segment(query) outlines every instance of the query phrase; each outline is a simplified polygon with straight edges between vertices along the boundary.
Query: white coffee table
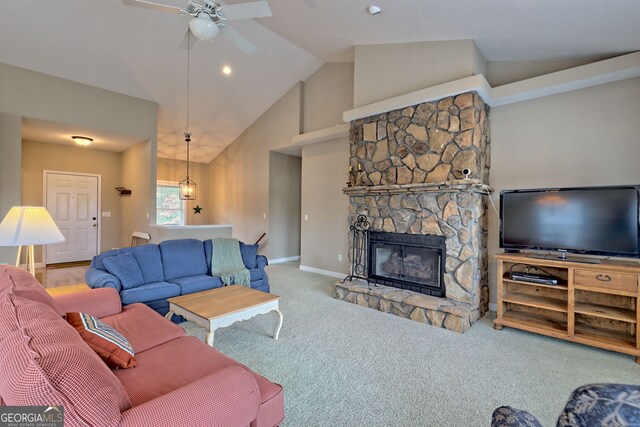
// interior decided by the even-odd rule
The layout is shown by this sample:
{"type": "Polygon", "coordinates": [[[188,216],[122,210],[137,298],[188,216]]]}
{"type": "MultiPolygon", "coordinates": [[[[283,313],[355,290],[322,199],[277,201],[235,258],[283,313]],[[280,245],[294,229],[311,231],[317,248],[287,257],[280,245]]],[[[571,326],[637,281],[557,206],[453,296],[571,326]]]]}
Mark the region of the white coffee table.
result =
{"type": "Polygon", "coordinates": [[[275,310],[279,317],[273,336],[277,341],[283,321],[283,316],[279,309],[279,302],[280,296],[255,290],[241,285],[232,285],[167,299],[170,305],[169,310],[165,317],[170,320],[173,314],[180,315],[207,330],[206,341],[208,345],[213,346],[215,329],[228,326],[238,321],[250,319],[259,314],[265,314],[275,310]]]}

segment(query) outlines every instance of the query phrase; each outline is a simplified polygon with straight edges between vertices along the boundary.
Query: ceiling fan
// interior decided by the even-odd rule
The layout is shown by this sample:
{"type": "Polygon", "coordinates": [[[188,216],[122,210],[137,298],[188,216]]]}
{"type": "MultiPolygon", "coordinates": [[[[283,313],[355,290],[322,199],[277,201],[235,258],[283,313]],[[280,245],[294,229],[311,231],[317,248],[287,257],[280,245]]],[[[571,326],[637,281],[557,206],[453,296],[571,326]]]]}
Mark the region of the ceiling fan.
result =
{"type": "Polygon", "coordinates": [[[190,48],[194,43],[196,39],[207,41],[213,40],[220,32],[228,40],[234,44],[245,53],[250,55],[257,51],[257,47],[233,28],[225,24],[225,21],[231,20],[248,19],[272,16],[271,10],[266,0],[252,2],[233,5],[226,5],[217,0],[204,0],[200,3],[190,0],[185,8],[176,7],[144,0],[123,0],[123,4],[160,11],[192,16],[186,34],[178,45],[179,48],[190,48]]]}

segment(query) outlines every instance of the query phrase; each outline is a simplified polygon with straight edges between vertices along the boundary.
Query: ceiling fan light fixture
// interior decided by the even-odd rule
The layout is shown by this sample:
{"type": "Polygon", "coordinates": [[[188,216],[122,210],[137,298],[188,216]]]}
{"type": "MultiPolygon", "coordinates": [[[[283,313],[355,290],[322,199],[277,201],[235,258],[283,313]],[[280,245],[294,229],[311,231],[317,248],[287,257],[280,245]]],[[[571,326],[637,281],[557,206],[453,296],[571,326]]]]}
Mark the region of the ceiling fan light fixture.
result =
{"type": "Polygon", "coordinates": [[[216,38],[216,37],[220,31],[220,29],[216,23],[209,17],[198,16],[190,20],[189,27],[194,36],[200,40],[205,41],[210,41],[216,38]]]}
{"type": "Polygon", "coordinates": [[[71,137],[76,144],[82,146],[89,146],[93,141],[93,139],[88,137],[80,136],[71,136],[71,137]]]}

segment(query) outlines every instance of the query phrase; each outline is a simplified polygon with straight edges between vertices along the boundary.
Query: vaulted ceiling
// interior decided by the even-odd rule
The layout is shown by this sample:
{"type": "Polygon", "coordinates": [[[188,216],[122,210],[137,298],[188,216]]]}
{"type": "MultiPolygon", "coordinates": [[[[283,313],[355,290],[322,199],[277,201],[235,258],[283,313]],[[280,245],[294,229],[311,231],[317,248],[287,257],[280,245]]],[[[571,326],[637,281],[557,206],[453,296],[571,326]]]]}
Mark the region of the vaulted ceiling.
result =
{"type": "MultiPolygon", "coordinates": [[[[256,44],[259,50],[253,55],[247,56],[221,37],[211,42],[198,42],[191,51],[191,74],[190,129],[193,133],[192,160],[209,162],[298,81],[306,79],[325,62],[353,60],[354,45],[461,39],[473,39],[488,61],[551,60],[615,55],[640,49],[640,2],[636,0],[453,0],[378,0],[373,2],[384,10],[373,17],[366,12],[370,0],[268,0],[274,16],[255,20],[233,21],[231,25],[256,44]],[[224,64],[233,68],[232,74],[226,77],[220,70],[224,64]]],[[[182,135],[186,122],[187,51],[175,48],[186,30],[190,18],[126,6],[119,0],[5,0],[0,3],[0,62],[157,102],[159,106],[158,127],[158,156],[183,159],[185,153],[182,135]]],[[[156,0],[165,4],[182,7],[186,3],[181,0],[156,0]]],[[[228,0],[230,5],[244,0],[228,0]]]]}

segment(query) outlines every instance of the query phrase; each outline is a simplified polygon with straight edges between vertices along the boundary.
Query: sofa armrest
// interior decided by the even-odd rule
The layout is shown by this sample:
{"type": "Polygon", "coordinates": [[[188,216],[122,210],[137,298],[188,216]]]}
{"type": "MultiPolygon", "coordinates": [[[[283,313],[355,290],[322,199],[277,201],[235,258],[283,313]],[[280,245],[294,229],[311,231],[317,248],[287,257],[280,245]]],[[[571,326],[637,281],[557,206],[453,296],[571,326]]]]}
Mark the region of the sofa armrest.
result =
{"type": "Polygon", "coordinates": [[[112,288],[102,288],[98,289],[94,289],[53,296],[53,298],[60,307],[64,313],[73,312],[82,312],[100,318],[120,313],[122,309],[120,297],[117,291],[112,288]]]}
{"type": "Polygon", "coordinates": [[[268,265],[268,261],[266,257],[263,255],[258,255],[257,258],[257,268],[262,269],[263,269],[268,265]]]}
{"type": "Polygon", "coordinates": [[[186,426],[194,427],[217,426],[221,427],[234,426],[248,426],[257,416],[259,410],[261,398],[256,380],[252,372],[239,365],[233,365],[220,370],[164,395],[123,412],[121,426],[125,427],[186,426]]]}
{"type": "Polygon", "coordinates": [[[109,287],[114,289],[119,292],[123,289],[120,280],[115,276],[110,274],[106,271],[90,267],[85,274],[85,278],[88,286],[92,288],[104,288],[109,287]]]}

